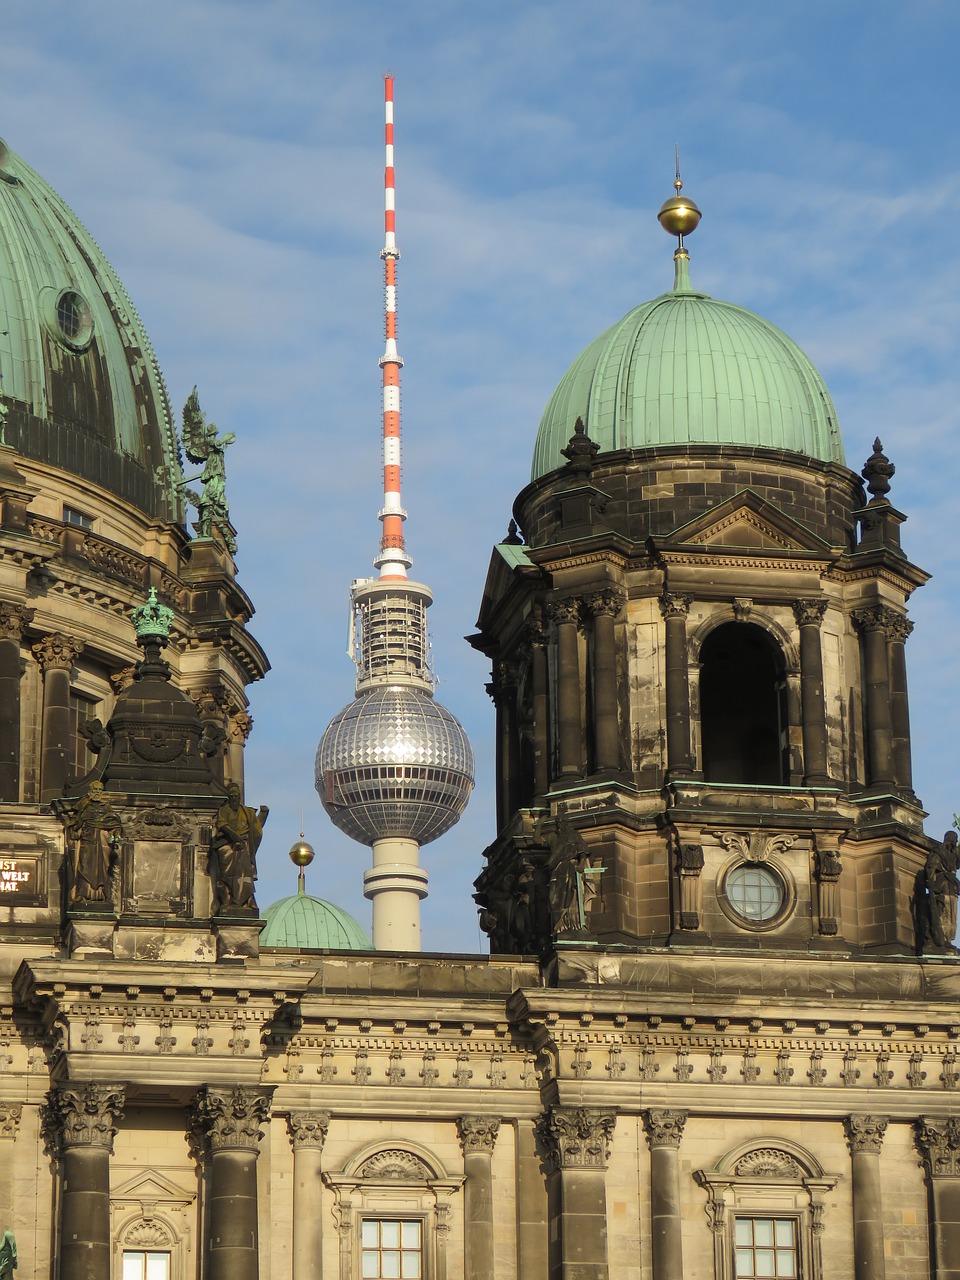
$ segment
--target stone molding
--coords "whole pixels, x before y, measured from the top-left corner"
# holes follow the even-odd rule
[[[112,1153],[117,1124],[122,1117],[126,1091],[122,1085],[91,1084],[74,1086],[60,1086],[50,1090],[43,1117],[43,1125],[51,1149],[60,1154],[75,1147],[89,1147],[102,1149]]]
[[[867,1115],[851,1115],[843,1119],[844,1131],[851,1155],[863,1152],[880,1154],[884,1135],[888,1125],[887,1117],[865,1114]]]
[[[810,625],[820,627],[828,605],[827,600],[809,599],[800,599],[793,602],[792,608],[798,627]]]
[[[599,591],[590,593],[584,596],[583,603],[588,611],[595,617],[606,615],[614,618],[620,613],[627,599],[626,593],[616,588],[606,588]]]
[[[692,595],[681,593],[672,593],[664,590],[658,599],[659,608],[665,621],[671,618],[687,618],[692,600]]]
[[[537,1126],[539,1135],[547,1149],[553,1168],[560,1170],[582,1168],[606,1169],[616,1118],[616,1111],[596,1108],[554,1106],[540,1118]]]
[[[22,1104],[2,1102],[0,1106],[0,1140],[16,1140],[22,1111]]]
[[[679,1148],[687,1117],[685,1112],[657,1109],[644,1112],[643,1119],[644,1127],[651,1150],[660,1147]]]
[[[32,651],[43,674],[53,670],[70,670],[77,658],[84,650],[84,643],[61,632],[55,632],[45,636],[38,642],[32,645]]]
[[[917,1143],[928,1177],[960,1177],[960,1117],[936,1118],[922,1116],[917,1120],[915,1130]]]
[[[294,1151],[305,1149],[322,1150],[328,1133],[331,1116],[329,1112],[317,1110],[305,1110],[303,1111],[291,1111],[288,1117],[288,1127]]]
[[[500,1119],[479,1115],[464,1115],[457,1118],[458,1135],[464,1155],[483,1153],[491,1156],[494,1150],[500,1127]]]
[[[0,639],[12,640],[19,643],[22,639],[23,633],[26,628],[32,621],[35,613],[34,609],[7,601],[0,601]]]
[[[242,1086],[223,1088],[208,1086],[197,1098],[194,1108],[195,1127],[209,1139],[210,1147],[214,1153],[223,1150],[240,1149],[258,1152],[263,1134],[261,1127],[269,1115],[270,1095],[268,1091]]]

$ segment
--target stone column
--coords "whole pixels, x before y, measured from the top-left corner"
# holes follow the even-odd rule
[[[930,1271],[931,1280],[960,1280],[960,1117],[936,1118],[923,1116],[916,1123],[917,1143],[923,1159],[929,1188],[931,1233],[935,1253]]]
[[[293,1197],[293,1280],[322,1280],[323,1272],[322,1247],[322,1207],[321,1156],[330,1121],[330,1113],[323,1111],[292,1111],[287,1119],[294,1153]]]
[[[17,1136],[22,1110],[21,1104],[2,1102],[0,1106],[0,1236],[5,1229],[15,1229],[15,1202],[14,1191],[15,1141]]]
[[[62,794],[64,786],[68,779],[68,762],[72,751],[69,701],[71,668],[84,647],[83,643],[59,632],[46,636],[31,648],[43,674],[43,703],[40,801],[45,803]]]
[[[539,1129],[552,1169],[551,1177],[558,1182],[556,1203],[559,1220],[558,1249],[551,1272],[559,1280],[608,1280],[605,1174],[616,1116],[613,1110],[554,1106],[541,1118]]]
[[[207,1211],[209,1254],[208,1280],[259,1280],[257,1163],[263,1123],[269,1114],[269,1092],[260,1089],[245,1087],[223,1088],[209,1086],[198,1096],[195,1113],[199,1129],[210,1139],[210,1170]]]
[[[20,796],[20,750],[21,728],[20,715],[21,645],[24,629],[33,620],[34,610],[6,601],[0,601],[0,802],[18,803]]]
[[[644,1123],[651,1152],[651,1236],[653,1269],[652,1280],[683,1280],[679,1160],[679,1145],[687,1118],[686,1113],[666,1110],[650,1110],[644,1114]]]
[[[537,797],[543,797],[550,788],[550,745],[548,668],[546,647],[547,639],[545,628],[537,617],[528,621],[526,628],[526,637],[531,649],[532,677],[534,774],[534,792]]]
[[[582,776],[581,678],[579,656],[579,626],[581,606],[579,599],[571,598],[550,603],[547,607],[548,618],[555,624],[557,641],[557,699],[558,779],[569,781]]]
[[[804,767],[804,786],[819,787],[829,785],[827,757],[827,736],[822,651],[820,628],[827,606],[826,600],[799,600],[794,602],[793,609],[800,635],[801,699],[801,712]]]
[[[892,620],[900,616],[887,606],[877,605],[854,611],[852,616],[863,637],[863,663],[866,700],[867,784],[879,790],[891,789],[893,784],[892,728],[890,702],[890,685],[887,640],[887,629]]]
[[[538,1134],[536,1125],[525,1119],[519,1119],[516,1125],[517,1199],[518,1271],[520,1277],[544,1278],[546,1271],[546,1260],[549,1255],[549,1222],[547,1190],[544,1184],[541,1155],[538,1149]]]
[[[110,1195],[110,1160],[117,1123],[123,1114],[124,1088],[118,1085],[87,1084],[74,1086],[60,1086],[50,1091],[44,1121],[49,1141],[62,1160],[62,1189],[59,1210],[59,1236],[60,1280],[111,1280]]]
[[[658,601],[665,624],[665,679],[667,770],[667,779],[689,777],[694,768],[691,755],[690,708],[686,624],[691,596],[664,591]]]
[[[894,779],[900,789],[912,795],[912,774],[911,745],[905,647],[905,643],[913,629],[913,623],[902,615],[894,614],[887,631],[888,639],[888,657],[890,677],[890,710],[891,718]]]
[[[888,1123],[887,1118],[874,1115],[852,1115],[844,1119],[845,1132],[851,1155],[852,1174],[854,1268],[855,1280],[885,1280],[884,1235],[879,1160],[883,1137]]]
[[[465,1255],[464,1280],[494,1280],[495,1268],[492,1157],[500,1125],[499,1119],[475,1115],[465,1115],[457,1119],[458,1134],[463,1151],[465,1176],[464,1205],[464,1237]]]
[[[613,773],[620,770],[620,736],[615,637],[615,620],[626,602],[626,594],[612,587],[587,595],[584,602],[593,617],[593,641],[593,726],[596,772]]]
[[[495,706],[496,716],[496,769],[498,810],[497,817],[499,831],[505,826],[517,807],[517,799],[519,775],[519,745],[516,714],[517,682],[516,663],[497,661],[494,667],[494,677],[488,689]]]

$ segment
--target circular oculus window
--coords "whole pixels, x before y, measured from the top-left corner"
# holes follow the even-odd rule
[[[56,326],[60,337],[72,348],[82,350],[88,346],[93,336],[93,319],[89,305],[79,292],[69,289],[63,291],[58,295],[56,303]]]
[[[750,924],[761,925],[773,921],[783,910],[786,900],[786,890],[781,878],[764,865],[755,863],[744,863],[733,868],[726,877],[724,887],[726,899],[735,913]]]

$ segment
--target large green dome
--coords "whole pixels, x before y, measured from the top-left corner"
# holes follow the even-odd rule
[[[691,289],[686,255],[679,255],[674,289],[637,307],[588,346],[568,369],[549,401],[540,424],[533,457],[533,480],[565,464],[561,450],[569,443],[578,416],[600,451],[694,444],[730,444],[784,449],[828,462],[845,461],[835,408],[820,374],[799,347],[777,327],[748,311]]]
[[[281,899],[264,910],[266,924],[260,936],[260,945],[313,950],[373,950],[372,943],[360,924],[346,912],[327,901],[302,893]]]

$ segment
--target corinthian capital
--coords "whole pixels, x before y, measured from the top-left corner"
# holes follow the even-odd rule
[[[626,601],[626,594],[621,590],[611,587],[585,595],[583,602],[589,612],[594,616],[605,616],[616,617],[621,611]]]
[[[500,1119],[477,1115],[464,1115],[457,1119],[458,1134],[464,1154],[484,1153],[492,1155],[500,1127]]]
[[[23,632],[33,619],[35,610],[7,601],[0,601],[0,639],[9,639],[19,642],[22,638]]]
[[[844,1119],[845,1134],[851,1154],[862,1152],[879,1153],[888,1123],[887,1117],[872,1115],[851,1115]]]
[[[75,1086],[60,1086],[50,1091],[44,1114],[44,1126],[50,1147],[59,1153],[75,1147],[92,1147],[112,1151],[117,1122],[122,1118],[125,1096],[124,1087],[117,1085],[88,1084]]]
[[[955,1177],[960,1176],[960,1117],[951,1117],[942,1119],[923,1116],[916,1122],[916,1139],[929,1177],[946,1176]]]
[[[827,608],[828,601],[820,599],[800,599],[793,603],[793,611],[798,626],[812,625],[819,628]]]
[[[896,639],[898,630],[902,630],[903,624],[907,621],[903,614],[886,605],[877,604],[854,610],[851,616],[855,625],[862,631],[882,631],[888,639]]]
[[[291,1139],[294,1150],[308,1148],[322,1150],[327,1134],[331,1117],[328,1111],[294,1111],[289,1114],[288,1122]]]
[[[673,618],[686,618],[693,597],[688,594],[674,593],[664,590],[658,600],[661,613],[665,620]]]
[[[269,1113],[270,1097],[266,1091],[250,1087],[219,1088],[209,1085],[198,1097],[194,1106],[195,1127],[209,1138],[211,1148],[214,1152],[227,1149],[242,1149],[258,1151],[263,1134],[261,1127]]]
[[[605,1169],[617,1115],[611,1110],[554,1106],[539,1121],[538,1130],[555,1168],[594,1168]]]
[[[59,631],[44,637],[37,643],[32,646],[32,651],[39,666],[44,673],[50,670],[69,670],[84,648],[84,643]]]
[[[564,599],[551,601],[545,605],[545,610],[548,620],[556,625],[571,624],[578,625],[581,617],[581,601],[577,598],[571,597]]]
[[[679,1147],[687,1117],[685,1112],[667,1110],[649,1110],[644,1115],[644,1126],[651,1149],[658,1147]]]

